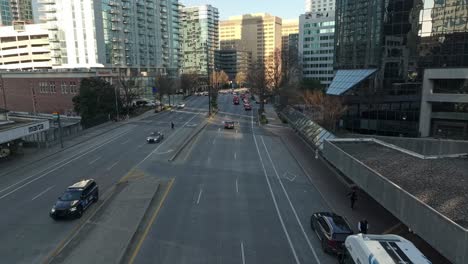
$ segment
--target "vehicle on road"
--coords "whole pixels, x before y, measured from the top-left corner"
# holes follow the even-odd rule
[[[224,121],[224,128],[227,129],[234,129],[234,125],[235,125],[233,121]]]
[[[146,138],[147,143],[158,143],[160,142],[164,139],[164,135],[160,132],[152,132],[147,138],[147,140]]]
[[[247,110],[245,111],[252,110],[252,106],[249,104],[244,104],[244,109]]]
[[[80,218],[85,210],[94,202],[97,202],[99,198],[99,189],[97,183],[92,179],[87,179],[78,182],[68,187],[66,191],[60,196],[52,208],[49,214],[54,220],[59,218],[74,217]]]
[[[345,246],[339,260],[339,264],[347,264],[368,263],[372,264],[379,263],[402,263],[425,264],[430,264],[431,262],[409,241],[399,236],[391,234],[383,235],[374,235],[359,234],[348,236],[345,241]]]
[[[177,104],[177,108],[180,109],[186,108],[185,107],[185,103],[181,102],[182,103]]]
[[[333,253],[337,254],[342,252],[343,246],[345,240],[348,236],[353,234],[353,232],[346,220],[343,217],[331,212],[317,212],[312,215],[310,223],[312,230],[314,230],[321,242],[321,246],[323,251],[327,253]]]

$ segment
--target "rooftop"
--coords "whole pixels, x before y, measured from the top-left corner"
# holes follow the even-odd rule
[[[468,157],[441,158],[433,159],[422,159],[398,150],[370,141],[340,142],[337,141],[332,143],[363,163],[431,207],[465,228],[468,228]]]

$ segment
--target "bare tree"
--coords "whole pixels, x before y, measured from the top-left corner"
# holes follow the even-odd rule
[[[273,53],[269,56],[266,63],[265,72],[266,77],[267,81],[267,86],[275,95],[279,94],[279,89],[281,82],[283,73],[282,70],[282,53],[280,49],[276,48]]]
[[[328,130],[335,131],[336,129],[336,124],[343,114],[347,109],[342,103],[341,98],[333,96],[326,95],[323,91],[317,90],[312,91],[305,91],[303,97],[304,103],[312,110],[313,114],[312,119]]]
[[[218,89],[220,85],[221,86],[229,82],[229,76],[223,71],[213,71],[210,77],[211,77],[211,83]]]
[[[260,100],[260,107],[259,111],[261,114],[264,110],[265,90],[267,83],[267,81],[265,75],[265,68],[263,62],[264,61],[260,61],[253,65],[251,72],[250,70],[247,76],[247,79],[252,88],[254,93],[258,95]]]
[[[167,95],[169,98],[169,105],[171,104],[170,100],[170,96],[172,93],[173,87],[173,83],[172,81],[167,75],[163,74],[159,74],[156,78],[156,87],[158,88],[159,98],[159,99],[162,104],[162,99],[164,95]]]
[[[132,108],[132,104],[134,100],[138,98],[140,94],[139,92],[139,88],[136,81],[136,77],[134,76],[127,76],[121,71],[119,71],[118,83],[118,87],[120,88],[123,105],[127,112],[127,114],[130,114],[130,109]]]
[[[235,82],[242,87],[242,83],[243,85],[247,80],[247,74],[244,72],[238,72],[235,77]]]
[[[197,74],[191,73],[185,73],[180,76],[181,89],[183,90],[184,95],[190,94],[193,93],[196,88],[197,88],[199,76]]]

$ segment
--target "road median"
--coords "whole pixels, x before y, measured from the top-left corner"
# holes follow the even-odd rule
[[[169,159],[170,162],[174,161],[179,155],[182,151],[200,132],[204,130],[208,123],[208,120],[205,120],[199,125],[198,126],[192,134],[179,146],[175,152]]]

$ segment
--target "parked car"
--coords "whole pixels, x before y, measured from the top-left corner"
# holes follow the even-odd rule
[[[99,189],[97,183],[92,179],[87,179],[78,182],[68,187],[66,191],[60,196],[53,206],[49,213],[50,217],[55,220],[59,218],[74,217],[80,218],[85,210],[93,203],[98,201],[99,197]]]
[[[232,121],[224,121],[224,128],[227,129],[233,129],[234,127],[234,122]]]
[[[164,135],[160,132],[152,132],[146,139],[147,143],[158,143],[162,141],[164,139]]]
[[[252,106],[249,104],[244,104],[244,109],[247,110],[245,111],[252,110]]]
[[[311,226],[312,230],[314,230],[321,242],[321,246],[323,251],[327,253],[332,253],[339,254],[343,249],[344,241],[348,236],[353,234],[353,232],[346,220],[343,217],[331,212],[316,212],[311,217]]]

